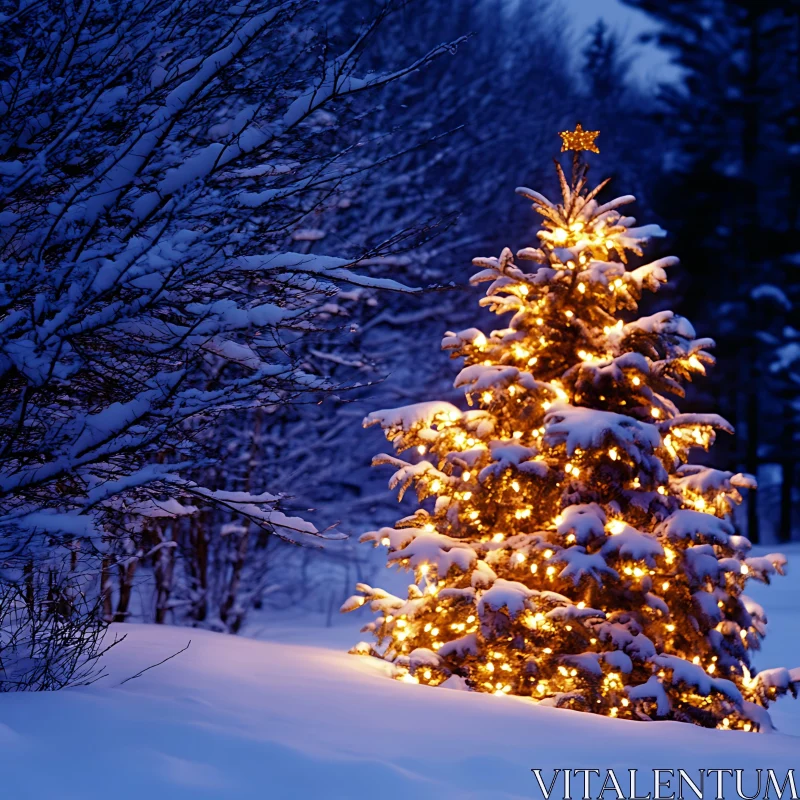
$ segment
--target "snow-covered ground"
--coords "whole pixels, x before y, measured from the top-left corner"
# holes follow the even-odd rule
[[[799,765],[800,701],[782,700],[772,714],[781,734],[763,735],[704,730],[676,723],[637,723],[533,706],[525,700],[405,684],[387,679],[380,661],[346,655],[346,647],[359,639],[359,620],[350,615],[328,628],[316,619],[280,619],[250,628],[266,641],[179,628],[134,625],[114,626],[128,638],[107,656],[108,677],[91,687],[46,694],[9,694],[0,696],[0,796],[17,800],[159,798],[382,798],[541,798],[530,768],[541,767],[547,780],[553,768],[612,768],[624,776],[627,769],[680,768],[770,768],[783,773]],[[790,576],[750,593],[769,610],[771,632],[758,666],[800,665],[800,578]],[[191,640],[189,650],[121,686],[121,681],[183,648]],[[786,550],[800,576],[800,547]]]

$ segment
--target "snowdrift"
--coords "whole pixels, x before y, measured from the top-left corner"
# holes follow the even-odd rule
[[[612,768],[624,776],[628,769],[681,768],[691,771],[712,768],[774,769],[783,773],[798,766],[800,739],[786,733],[764,735],[705,730],[678,723],[637,723],[535,706],[525,700],[408,684],[386,679],[384,662],[345,654],[341,643],[357,639],[353,626],[316,630],[330,641],[328,647],[247,639],[182,628],[122,625],[113,628],[128,637],[105,658],[108,676],[92,686],[49,694],[9,694],[0,696],[0,762],[4,797],[45,799],[204,798],[416,798],[541,798],[531,768],[543,768],[548,783],[552,768]],[[800,629],[795,612],[800,591],[787,581],[759,595],[775,612],[771,635],[781,653],[766,653],[765,667],[796,656]],[[780,703],[772,718],[784,730],[799,730],[800,711],[791,700]],[[315,631],[293,627],[267,629],[272,638],[309,640]],[[191,639],[189,650],[121,685],[123,680],[185,647]],[[573,798],[581,795],[579,780],[573,781]]]

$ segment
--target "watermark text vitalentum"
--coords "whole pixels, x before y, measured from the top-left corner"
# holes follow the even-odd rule
[[[533,768],[532,772],[544,800],[735,800],[799,800],[794,770],[752,769],[725,769],[709,768],[689,770],[670,768],[648,770],[638,769],[555,769]]]

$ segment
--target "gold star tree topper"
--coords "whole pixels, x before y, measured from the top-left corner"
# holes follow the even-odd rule
[[[590,151],[599,154],[599,150],[594,141],[600,132],[598,131],[584,131],[580,123],[577,123],[575,131],[564,131],[559,133],[562,139],[561,153],[569,150],[580,151]]]

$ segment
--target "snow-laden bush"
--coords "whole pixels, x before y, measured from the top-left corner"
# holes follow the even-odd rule
[[[359,57],[391,3],[338,54],[308,25],[310,4],[301,0],[240,2],[128,0],[117,2],[25,3],[4,17],[0,61],[0,551],[5,584],[20,585],[26,565],[43,563],[61,548],[69,548],[76,564],[100,557],[105,615],[126,618],[132,589],[131,574],[143,556],[167,554],[176,544],[168,528],[184,530],[203,508],[219,507],[246,528],[301,542],[320,535],[313,525],[279,510],[279,494],[264,490],[264,474],[236,486],[217,473],[226,445],[217,434],[226,419],[248,420],[260,409],[291,403],[334,386],[297,360],[296,342],[324,329],[319,310],[340,283],[403,290],[401,283],[359,272],[358,260],[310,254],[307,248],[288,248],[292,232],[311,211],[333,201],[353,168],[320,116],[404,75],[448,49],[442,46],[391,72],[358,74]],[[204,549],[205,531],[196,531],[195,551]]]

